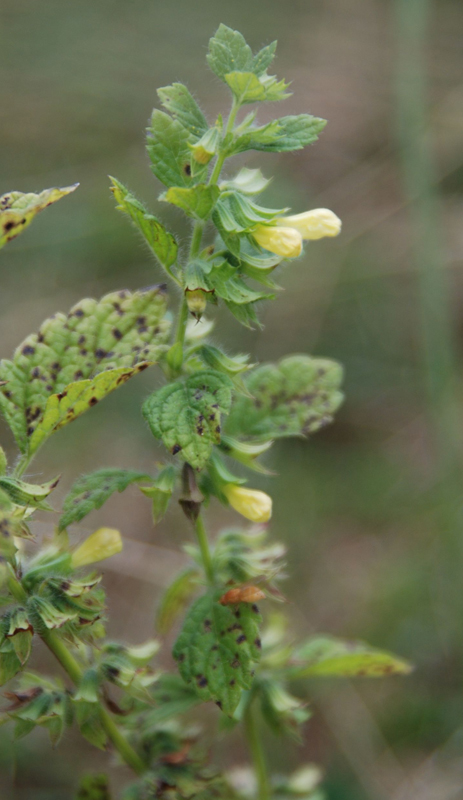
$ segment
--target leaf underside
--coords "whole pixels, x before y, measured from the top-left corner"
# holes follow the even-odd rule
[[[261,619],[257,606],[243,603],[232,606],[224,606],[219,603],[222,590],[209,592],[195,602],[188,613],[181,633],[174,646],[173,655],[177,662],[180,673],[187,684],[192,684],[203,700],[213,700],[225,714],[232,715],[239,702],[242,689],[249,689],[253,678],[255,664],[260,660],[260,649],[259,626]]]
[[[107,295],[100,300],[83,299],[66,314],[59,313],[44,322],[38,333],[28,336],[16,350],[12,360],[3,360],[0,364],[0,381],[6,382],[0,389],[0,407],[14,434],[20,450],[24,453],[33,453],[50,434],[74,419],[158,358],[169,333],[170,323],[166,316],[166,298],[162,287],[153,287],[148,290],[131,293],[125,290]]]
[[[63,513],[59,522],[59,531],[73,523],[78,522],[94,509],[100,508],[113,493],[123,491],[131,484],[140,480],[150,478],[144,473],[114,468],[112,469],[103,469],[82,477],[75,482],[65,500],[63,506]]]

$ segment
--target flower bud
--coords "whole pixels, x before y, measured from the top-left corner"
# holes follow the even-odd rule
[[[106,559],[122,551],[123,544],[120,532],[114,529],[102,527],[89,536],[74,552],[72,556],[71,562],[73,569]]]
[[[272,510],[272,501],[271,497],[262,491],[250,489],[236,484],[228,484],[224,487],[223,491],[230,505],[239,513],[246,518],[253,522],[260,523],[266,522],[271,518]]]
[[[200,319],[206,307],[206,293],[201,289],[196,289],[190,290],[186,289],[185,294],[188,308],[191,313],[196,319]]]
[[[198,141],[193,144],[188,144],[193,154],[194,160],[201,165],[206,165],[217,154],[220,144],[220,134],[218,129],[215,127],[208,130]]]
[[[251,233],[260,246],[269,251],[285,258],[295,258],[301,255],[302,249],[302,237],[298,230],[292,227],[258,225]]]
[[[319,208],[296,215],[282,217],[276,221],[276,226],[288,226],[298,231],[304,240],[316,240],[325,237],[332,237],[336,236],[340,233],[342,224],[340,219],[329,209]]]

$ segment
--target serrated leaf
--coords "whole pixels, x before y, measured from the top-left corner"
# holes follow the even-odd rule
[[[113,184],[112,191],[118,204],[118,209],[128,214],[146,241],[161,265],[168,270],[175,262],[177,258],[178,246],[173,235],[169,233],[158,219],[147,211],[143,205],[115,178],[110,178]]]
[[[208,186],[204,184],[200,184],[194,187],[186,188],[171,187],[162,198],[180,208],[189,216],[199,220],[204,220],[209,217],[215,205],[220,194],[220,189],[215,185]]]
[[[255,664],[260,660],[259,624],[262,620],[256,606],[244,603],[233,606],[223,606],[218,602],[223,590],[212,590],[195,602],[188,613],[181,633],[174,646],[173,655],[177,662],[180,673],[187,684],[192,685],[204,700],[214,700],[225,714],[232,715],[239,702],[242,689],[247,689],[251,687]]]
[[[36,215],[45,208],[74,191],[80,184],[75,184],[68,187],[47,189],[38,194],[13,191],[0,197],[0,249],[8,242],[15,238],[26,229]]]
[[[154,436],[162,440],[169,451],[174,454],[178,454],[195,469],[202,469],[208,461],[214,445],[220,442],[222,415],[228,414],[231,406],[232,392],[232,383],[228,377],[212,370],[204,370],[196,373],[184,382],[178,381],[162,388],[150,396],[143,405],[143,413]]]
[[[262,127],[251,129],[236,138],[227,151],[232,155],[252,149],[264,152],[287,152],[301,149],[317,140],[319,135],[326,125],[326,120],[306,114],[292,116],[287,116],[273,121]]]
[[[187,129],[194,138],[199,139],[208,129],[208,123],[197,103],[187,88],[187,87],[180,83],[175,83],[171,85],[159,88],[157,93],[161,102],[165,109]]]
[[[265,299],[273,299],[274,295],[252,289],[244,282],[235,269],[226,266],[211,270],[208,279],[211,288],[223,299],[236,305],[250,304]]]
[[[144,473],[114,468],[109,468],[96,471],[80,478],[73,485],[63,504],[63,513],[59,522],[59,530],[62,530],[74,522],[78,522],[94,509],[99,509],[114,492],[122,492],[131,484],[150,477]]]
[[[290,95],[286,91],[288,85],[283,81],[276,82],[276,78],[264,75],[260,80],[254,72],[238,72],[234,71],[224,76],[224,78],[234,95],[236,100],[240,105],[265,101],[276,101],[284,99]]]
[[[274,58],[277,45],[277,41],[273,41],[272,43],[262,48],[254,57],[252,63],[252,71],[258,76],[264,74],[272,62]]]
[[[412,666],[407,662],[388,652],[376,649],[362,642],[347,641],[328,636],[318,636],[310,639],[293,653],[289,670],[290,676],[296,678],[317,676],[334,677],[382,677],[395,674],[409,674],[412,670]]]
[[[57,314],[44,322],[36,335],[32,334],[17,348],[12,361],[3,360],[0,364],[0,381],[6,382],[0,389],[0,408],[12,430],[22,452],[34,452],[42,441],[55,430],[71,421],[131,377],[159,358],[171,324],[166,316],[166,298],[162,288],[155,287],[134,293],[123,291],[108,294],[100,300],[83,299],[66,314]]]
[[[304,355],[295,355],[283,359],[277,364],[262,365],[248,375],[245,380],[246,387],[253,399],[246,397],[239,397],[234,405],[227,429],[233,433],[267,439],[311,434],[332,421],[334,413],[342,402],[343,397],[340,388],[343,373],[340,364],[330,360],[314,358]]]
[[[148,714],[148,719],[150,723],[156,725],[186,712],[201,702],[201,698],[193,687],[187,686],[183,680],[178,674],[162,674],[154,686],[152,692],[152,696],[155,704]]]
[[[158,110],[154,110],[148,132],[147,150],[152,164],[152,169],[157,178],[168,187],[173,186],[188,187],[201,182],[207,172],[207,166],[196,168],[194,176],[190,166],[192,155],[188,146],[191,136],[189,132],[177,119],[173,119],[167,114]]]
[[[200,575],[197,570],[190,568],[178,574],[162,596],[156,615],[156,628],[162,636],[168,633],[175,621],[197,589]]]
[[[253,57],[251,49],[247,44],[242,34],[234,30],[223,24],[221,24],[214,36],[209,40],[209,52],[207,59],[210,68],[217,76],[223,80],[228,73],[235,71],[248,71],[252,68],[253,62]]]
[[[252,330],[263,327],[258,318],[255,307],[252,303],[244,304],[238,304],[231,301],[225,300],[225,303],[228,309],[238,321],[242,325]]]

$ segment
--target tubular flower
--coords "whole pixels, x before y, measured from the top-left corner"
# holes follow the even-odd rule
[[[74,552],[72,556],[72,562],[73,569],[106,559],[122,551],[123,545],[121,535],[117,530],[103,527],[97,530],[86,539]]]
[[[332,237],[336,236],[340,233],[342,224],[340,218],[329,209],[320,208],[290,216],[286,216],[276,220],[276,226],[290,227],[298,231],[304,240],[316,240],[325,237]]]
[[[271,518],[272,512],[272,501],[271,497],[262,491],[244,488],[246,487],[231,483],[225,486],[223,491],[231,506],[240,514],[252,522],[261,523],[267,522]]]
[[[287,258],[295,258],[301,255],[302,249],[302,236],[300,232],[293,227],[270,225],[258,225],[251,233],[259,245],[265,249],[277,255]]]

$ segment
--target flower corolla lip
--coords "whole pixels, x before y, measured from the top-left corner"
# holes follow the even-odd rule
[[[326,237],[333,237],[338,235],[341,231],[342,223],[339,217],[329,209],[320,208],[304,212],[300,214],[287,216],[282,217],[276,220],[276,225],[293,228],[298,231],[304,240],[315,240]]]
[[[262,225],[257,226],[251,233],[260,246],[269,251],[284,258],[295,258],[301,255],[302,249],[302,236],[299,231],[290,226]]]
[[[235,484],[229,483],[224,488],[224,493],[232,507],[235,510],[247,519],[253,522],[262,523],[269,521],[272,514],[272,498],[263,491],[251,489]]]

